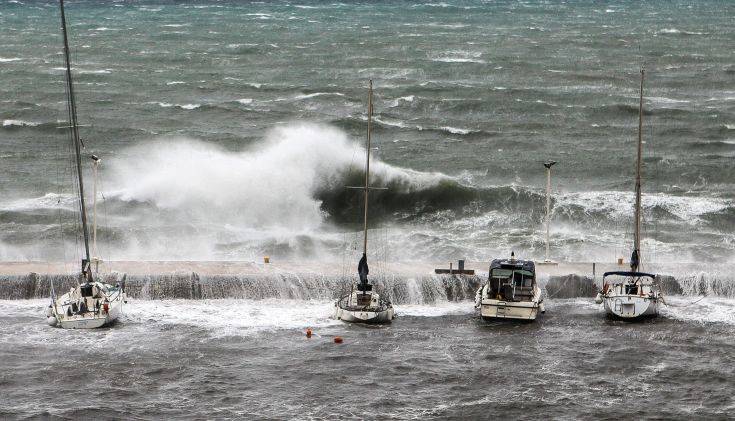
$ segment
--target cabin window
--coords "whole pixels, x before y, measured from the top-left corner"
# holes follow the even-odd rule
[[[490,274],[490,289],[487,296],[494,297],[498,297],[505,300],[522,300],[528,295],[534,284],[534,273],[524,270],[500,269],[493,269]]]

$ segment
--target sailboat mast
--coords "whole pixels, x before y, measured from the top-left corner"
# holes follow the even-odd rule
[[[638,258],[638,262],[633,262],[637,265],[632,270],[638,270],[638,263],[640,260],[641,224],[641,189],[642,167],[642,151],[643,105],[643,87],[645,71],[641,68],[639,111],[638,138],[636,173],[635,196],[635,221],[634,244],[634,253],[636,253]]]
[[[76,108],[71,69],[70,56],[64,7],[64,0],[59,0],[60,7],[65,59],[66,65],[66,73],[68,101],[68,109],[75,151],[76,159],[77,173],[79,185],[79,190],[81,221],[83,230],[85,253],[87,262],[91,261],[90,257],[89,238],[84,192],[83,175],[81,157],[81,141],[79,135],[79,131]]]
[[[368,104],[367,137],[366,142],[366,165],[364,191],[364,230],[363,251],[366,256],[367,250],[368,229],[367,225],[368,221],[368,204],[369,182],[370,162],[371,140],[371,125],[373,108],[372,101],[372,80],[369,81]]]

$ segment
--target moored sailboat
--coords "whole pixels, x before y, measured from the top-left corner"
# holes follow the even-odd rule
[[[49,325],[72,329],[83,329],[98,328],[112,323],[122,314],[122,306],[125,301],[125,293],[121,285],[113,286],[94,279],[91,266],[89,233],[84,193],[84,186],[81,153],[83,145],[79,136],[79,128],[76,109],[70,59],[66,22],[64,10],[64,0],[59,0],[60,8],[66,70],[67,110],[68,111],[70,136],[73,145],[78,183],[80,222],[83,236],[85,257],[81,261],[81,282],[67,292],[57,297],[52,281],[51,288],[51,303],[47,309],[46,314]]]
[[[641,230],[642,214],[641,210],[642,166],[642,153],[643,85],[645,73],[641,68],[637,157],[635,191],[634,234],[634,244],[630,264],[631,271],[616,271],[603,273],[603,288],[596,298],[597,303],[603,303],[606,312],[609,316],[629,320],[634,320],[657,315],[659,302],[661,298],[659,286],[656,280],[656,275],[640,271],[641,265]]]
[[[369,270],[367,258],[368,212],[368,192],[376,187],[369,186],[371,143],[371,127],[373,107],[372,102],[372,81],[369,82],[368,105],[365,180],[364,186],[358,188],[363,190],[364,195],[363,244],[363,253],[358,265],[359,282],[351,287],[351,291],[347,294],[340,297],[335,303],[335,318],[347,322],[380,323],[391,322],[395,315],[395,311],[390,301],[373,290],[373,286],[368,279]]]

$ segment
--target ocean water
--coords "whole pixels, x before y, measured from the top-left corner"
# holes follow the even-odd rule
[[[323,261],[344,267],[344,278],[291,273],[265,277],[150,274],[128,277],[130,301],[117,325],[91,332],[66,331],[46,326],[43,314],[50,279],[69,287],[71,276],[0,275],[0,418],[102,419],[621,419],[727,419],[734,409],[735,225],[735,60],[735,3],[720,1],[373,1],[369,2],[277,1],[71,0],[66,8],[85,153],[102,157],[98,190],[98,254],[105,260],[286,260]],[[0,261],[76,261],[80,248],[70,144],[64,129],[65,101],[58,5],[52,0],[13,0],[0,3]],[[643,263],[675,264],[661,317],[638,324],[610,321],[590,297],[574,295],[572,278],[555,279],[553,294],[545,290],[547,312],[536,323],[484,323],[474,314],[472,296],[481,278],[460,280],[426,275],[398,279],[381,271],[380,261],[485,261],[510,254],[537,259],[543,257],[544,160],[554,159],[551,257],[566,261],[609,261],[630,255],[639,68],[646,67]],[[393,299],[399,316],[390,326],[348,326],[330,318],[334,295],[353,278],[360,246],[361,195],[344,187],[362,183],[368,82],[376,86],[372,184],[389,188],[370,194],[369,255],[377,287]],[[92,201],[91,161],[86,161],[88,204]]]
[[[389,187],[371,196],[371,250],[389,260],[490,259],[514,251],[527,258],[543,258],[544,160],[555,159],[551,254],[561,261],[613,260],[630,254],[639,67],[645,66],[644,262],[713,260],[732,263],[735,256],[733,187],[735,147],[735,64],[732,58],[734,5],[723,1],[598,3],[582,1],[337,2],[149,1],[70,1],[67,8],[81,129],[87,152],[102,157],[99,192],[99,252],[105,259],[260,259],[263,255],[292,260],[354,258],[362,207],[360,192],[343,188],[360,182],[363,163],[368,79],[375,81],[375,104],[373,184]],[[58,6],[54,1],[2,1],[0,15],[0,260],[74,260],[79,254],[69,143],[64,130],[64,81]],[[86,188],[91,202],[91,175]]]
[[[635,325],[607,320],[602,310],[588,299],[550,300],[546,314],[537,323],[484,323],[473,315],[471,301],[432,306],[397,305],[398,317],[391,326],[369,327],[344,324],[329,318],[332,301],[190,300],[131,301],[121,322],[111,328],[85,332],[56,329],[44,325],[42,311],[47,300],[0,301],[0,349],[4,368],[0,374],[0,415],[4,418],[203,419],[485,419],[489,418],[544,419],[727,419],[735,406],[732,394],[735,321],[730,312],[733,301],[708,299],[691,306],[666,308],[665,317]],[[303,331],[310,326],[315,335],[308,340]],[[343,336],[344,344],[333,344],[334,336]],[[683,299],[671,303],[686,305]]]

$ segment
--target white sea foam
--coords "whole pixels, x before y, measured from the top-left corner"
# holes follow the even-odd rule
[[[478,59],[472,58],[450,57],[438,57],[440,58],[435,58],[431,60],[437,62],[454,63],[486,63],[486,61]]]
[[[175,107],[180,108],[186,110],[193,110],[198,108],[201,107],[201,104],[176,104],[165,102],[153,102],[156,104],[164,108],[168,108]]]
[[[22,199],[13,201],[4,205],[0,205],[0,209],[8,211],[29,211],[43,209],[59,209],[74,210],[77,206],[77,200],[75,196],[66,194],[48,193],[43,196],[34,198]]]
[[[722,323],[731,325],[735,325],[735,299],[718,297],[676,296],[666,296],[665,299],[668,305],[661,306],[661,315],[683,321],[705,323]]]
[[[181,81],[170,81],[165,83],[167,84],[165,85],[173,85],[184,84],[187,82]]]
[[[432,305],[420,304],[411,304],[395,305],[396,314],[400,317],[402,316],[423,317],[437,317],[449,315],[457,315],[472,314],[474,311],[474,302],[470,301],[461,301],[455,302],[444,301]]]
[[[6,58],[0,57],[0,63],[12,62],[19,61],[22,59],[20,58],[15,57],[7,58]]]
[[[253,99],[251,98],[245,98],[241,99],[238,99],[237,102],[244,105],[252,104],[253,103]]]
[[[464,135],[469,134],[475,132],[472,130],[458,128],[447,126],[443,126],[442,125],[441,130],[454,134],[459,134]]]
[[[258,147],[240,152],[231,152],[206,143],[186,139],[160,140],[133,147],[108,164],[108,176],[105,184],[113,190],[112,195],[127,201],[139,201],[154,204],[157,208],[177,211],[188,224],[216,224],[243,229],[249,227],[277,232],[308,233],[320,227],[325,217],[320,208],[321,203],[314,198],[316,190],[341,188],[343,180],[341,174],[362,164],[353,159],[359,154],[360,146],[350,142],[345,134],[337,129],[318,125],[299,124],[279,127],[269,132]],[[401,180],[404,189],[420,189],[434,185],[445,177],[434,173],[423,173],[391,166],[376,160],[372,167],[374,176],[389,180]]]
[[[415,96],[413,95],[408,95],[410,96],[406,96],[395,99],[389,102],[389,103],[388,107],[392,108],[397,107],[403,102],[407,103],[411,103],[415,101]]]
[[[220,300],[130,300],[130,304],[125,310],[125,324],[172,324],[204,328],[210,330],[213,336],[253,335],[260,332],[287,329],[296,329],[315,328],[341,324],[342,322],[332,318],[333,302],[321,300],[247,300],[224,299]]]
[[[82,74],[108,74],[112,73],[112,70],[110,69],[89,70],[81,70],[81,69],[77,71],[77,73]]]
[[[338,96],[342,97],[346,96],[342,93],[336,92],[316,92],[318,93],[304,94],[295,96],[294,99],[299,100],[306,99],[323,96]]]
[[[724,210],[734,205],[731,200],[710,197],[676,196],[659,193],[657,194],[646,194],[643,199],[644,210],[654,206],[659,206],[683,221],[692,224],[700,223],[702,215]],[[566,207],[575,206],[581,206],[586,212],[593,213],[600,212],[608,215],[612,218],[629,218],[632,211],[634,196],[633,192],[609,191],[597,191],[593,192],[581,192],[565,193],[558,196],[556,206]]]
[[[38,123],[21,120],[13,119],[6,119],[4,120],[3,121],[2,126],[7,128],[12,127],[31,127],[36,126],[39,124]]]
[[[659,34],[673,34],[694,35],[709,35],[709,33],[702,32],[688,31],[682,30],[675,28],[664,28],[657,32]]]

